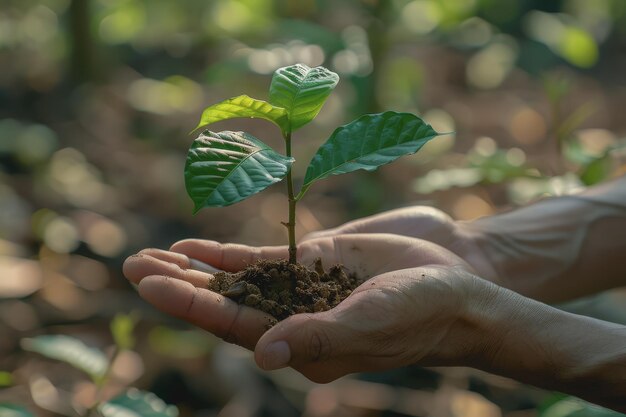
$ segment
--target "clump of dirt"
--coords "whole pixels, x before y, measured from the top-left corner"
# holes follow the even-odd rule
[[[214,274],[215,279],[210,282],[208,289],[221,294],[243,304],[263,311],[281,320],[298,313],[309,313],[325,311],[334,307],[347,297],[360,284],[353,274],[348,275],[340,265],[336,265],[325,271],[320,260],[315,261],[315,271],[300,264],[290,264],[285,260],[270,261],[262,260],[237,273],[218,272]]]

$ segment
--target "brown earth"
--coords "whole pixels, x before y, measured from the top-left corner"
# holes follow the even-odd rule
[[[342,266],[336,265],[325,271],[320,260],[315,261],[315,271],[301,264],[290,264],[285,260],[270,261],[262,260],[237,273],[221,272],[214,274],[215,279],[210,282],[208,289],[228,297],[240,303],[263,311],[281,320],[298,313],[309,313],[325,311],[334,307],[347,297],[360,284],[354,274],[347,274]]]

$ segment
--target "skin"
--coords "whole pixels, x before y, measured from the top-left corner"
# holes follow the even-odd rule
[[[319,256],[328,264],[341,263],[367,280],[335,309],[323,313],[295,315],[279,323],[264,335],[266,326],[272,320],[266,314],[204,289],[212,275],[191,268],[191,258],[227,271],[237,271],[258,259],[283,258],[287,253],[287,247],[271,247],[257,248],[199,240],[187,240],[174,244],[170,251],[147,249],[128,259],[124,265],[125,276],[138,285],[139,295],[165,312],[191,322],[224,339],[255,351],[255,360],[263,369],[277,369],[288,364],[316,382],[328,382],[351,372],[386,369],[417,362],[432,357],[453,355],[453,351],[435,353],[439,344],[463,307],[465,286],[470,284],[456,278],[459,273],[466,274],[470,267],[461,259],[429,242],[395,235],[358,234],[307,240],[299,246],[298,259],[304,265],[311,264]],[[290,358],[284,363],[277,363],[269,346],[277,338],[289,337]],[[367,344],[354,344],[352,340],[368,340]],[[424,306],[414,315],[415,303]],[[438,303],[430,302],[432,298],[440,299]],[[409,339],[421,341],[413,345]]]
[[[562,391],[620,411],[626,411],[626,327],[564,312],[541,302],[565,300],[624,284],[620,259],[626,251],[626,210],[619,204],[626,199],[624,180],[591,191],[580,199],[553,199],[506,214],[469,223],[457,223],[436,209],[420,207],[392,211],[307,236],[298,247],[298,261],[306,265],[321,257],[326,265],[341,263],[366,280],[350,297],[329,312],[295,315],[264,331],[271,317],[204,289],[211,278],[209,265],[228,271],[237,271],[258,259],[286,258],[287,247],[252,247],[201,240],[187,240],[175,243],[169,251],[147,249],[125,261],[124,274],[138,286],[140,295],[162,311],[188,321],[224,339],[254,351],[256,363],[266,371],[291,366],[315,382],[329,382],[348,373],[388,369],[413,364],[444,366],[471,366],[546,388]],[[584,227],[584,238],[578,246],[568,236],[579,232]],[[589,221],[586,213],[595,213]]]

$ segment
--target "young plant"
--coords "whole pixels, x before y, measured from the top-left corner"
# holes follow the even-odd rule
[[[204,207],[227,206],[243,200],[286,177],[289,211],[289,220],[282,223],[288,228],[289,250],[289,263],[295,263],[297,250],[295,238],[296,205],[314,183],[329,176],[351,172],[360,169],[371,171],[402,156],[415,153],[427,142],[439,135],[432,127],[413,114],[388,111],[383,113],[363,115],[349,124],[337,128],[318,150],[308,165],[301,189],[296,195],[291,169],[294,160],[292,156],[292,133],[314,119],[339,80],[338,75],[322,67],[311,68],[301,63],[276,70],[271,81],[268,102],[242,95],[220,102],[205,109],[196,130],[215,122],[235,118],[260,118],[274,123],[280,130],[285,143],[285,155],[276,152],[260,140],[245,132],[224,131],[220,132],[204,131],[193,143],[188,153],[185,169],[186,190],[195,204],[195,212]]]
[[[132,314],[119,314],[111,321],[110,328],[115,344],[113,353],[108,357],[103,351],[85,345],[82,341],[73,337],[64,335],[44,335],[22,339],[20,343],[24,350],[34,352],[51,359],[66,363],[87,374],[96,388],[95,399],[89,408],[77,409],[77,405],[73,403],[74,393],[59,393],[59,400],[47,405],[55,407],[47,410],[60,415],[86,417],[100,416],[105,417],[131,416],[142,417],[178,417],[178,409],[174,406],[168,405],[151,392],[141,391],[131,387],[127,388],[113,398],[108,400],[103,399],[104,390],[111,378],[112,368],[121,351],[133,349],[135,342],[133,332],[138,317]],[[10,403],[0,403],[0,416],[31,417],[36,416],[21,405]],[[33,391],[33,396],[38,393]]]

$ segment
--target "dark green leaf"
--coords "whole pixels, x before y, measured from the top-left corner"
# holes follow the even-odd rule
[[[335,73],[323,67],[310,68],[303,63],[281,68],[275,71],[270,88],[270,101],[273,105],[283,107],[288,111],[290,130],[296,130],[314,119],[321,109],[326,99],[338,83],[340,77]]]
[[[289,158],[277,153],[258,139],[246,133],[226,131],[216,133],[205,130],[194,142],[189,150],[185,170],[185,180],[187,192],[195,204],[195,212],[204,207],[215,206],[227,206],[233,204],[261,191],[270,185],[279,181],[288,173],[294,158]]]
[[[113,337],[117,346],[121,349],[133,349],[135,342],[133,333],[137,320],[136,314],[117,314],[113,319],[110,326]]]
[[[103,417],[177,417],[179,413],[176,406],[168,405],[154,394],[149,392],[140,391],[136,389],[129,389],[129,390],[113,399],[102,404],[97,408]]]
[[[371,171],[402,156],[415,153],[427,142],[439,135],[431,127],[414,114],[391,112],[365,115],[350,123],[335,130],[328,140],[320,147],[307,168],[303,187],[307,187],[315,181],[334,175],[351,172],[360,169]]]
[[[195,130],[215,122],[236,118],[259,118],[267,120],[274,123],[284,131],[287,129],[287,110],[283,108],[274,106],[267,102],[255,99],[245,95],[241,95],[218,103],[209,107],[204,110],[199,123]]]
[[[22,406],[17,405],[8,403],[0,403],[0,417],[34,417],[35,415]]]
[[[49,358],[59,360],[67,363],[87,373],[95,379],[102,377],[105,373],[108,366],[109,362],[105,355],[99,350],[86,346],[83,342],[75,338],[63,335],[45,335],[21,340],[21,345],[23,349],[41,354]]]
[[[595,159],[585,167],[579,176],[581,180],[585,185],[590,186],[601,182],[607,179],[611,175],[613,168],[612,159],[608,153],[602,157]]]

